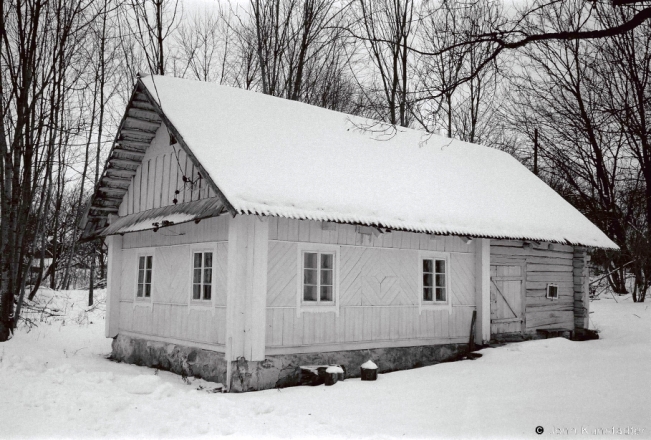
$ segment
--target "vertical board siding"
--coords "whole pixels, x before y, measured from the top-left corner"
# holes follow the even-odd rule
[[[301,351],[301,346],[356,343],[397,340],[417,343],[423,339],[465,338],[469,336],[471,318],[475,302],[474,242],[466,243],[457,237],[434,237],[430,235],[398,231],[374,235],[360,234],[353,225],[298,220],[275,217],[269,219],[268,282],[265,343],[269,347],[294,347],[297,353]],[[333,312],[321,313],[296,313],[298,264],[297,242],[340,244],[339,293],[340,307],[338,316]],[[450,279],[451,300],[454,307],[449,310],[419,310],[418,303],[419,270],[418,257],[420,250],[451,252]]]
[[[147,149],[141,163],[138,167],[127,192],[124,196],[118,212],[120,216],[131,214],[159,207],[172,205],[176,197],[178,204],[216,196],[214,192],[208,185],[205,178],[200,178],[198,170],[178,144],[170,145],[168,132],[164,124],[162,124],[151,144]],[[186,182],[183,181],[183,176],[187,177]]]
[[[204,220],[198,224],[190,223],[167,228],[156,233],[149,231],[127,234],[123,237],[122,264],[122,282],[120,310],[120,330],[147,335],[213,345],[224,345],[226,332],[226,284],[228,217],[223,216]],[[215,247],[212,296],[214,301],[209,305],[189,306],[191,291],[191,259],[193,244],[204,242]],[[151,301],[136,301],[136,288],[138,256],[144,253],[154,255]]]
[[[526,311],[525,315],[526,331],[532,332],[538,329],[551,328],[564,328],[570,330],[574,330],[574,303],[573,264],[574,250],[572,246],[554,244],[551,250],[544,244],[534,244],[529,248],[524,248],[522,241],[514,240],[491,240],[491,261],[511,261],[526,263],[525,284],[525,303]],[[547,283],[553,283],[558,286],[559,300],[553,300],[546,298]],[[502,274],[506,277],[511,274]]]

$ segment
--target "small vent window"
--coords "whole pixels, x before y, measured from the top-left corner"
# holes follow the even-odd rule
[[[558,286],[555,284],[551,283],[547,285],[547,293],[546,298],[554,300],[558,299]]]

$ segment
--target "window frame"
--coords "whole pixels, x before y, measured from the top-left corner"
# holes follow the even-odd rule
[[[148,251],[142,251],[136,253],[135,264],[136,266],[135,275],[134,302],[142,304],[151,304],[153,300],[155,289],[154,290],[155,284],[155,268],[156,266],[154,262],[155,259],[153,249]],[[150,296],[146,298],[144,291],[143,292],[143,296],[138,296],[139,279],[140,267],[140,259],[144,257],[146,262],[146,257],[151,257],[152,260],[150,288]],[[143,279],[143,290],[145,289],[146,284]],[[145,263],[145,277],[147,268]]]
[[[207,245],[204,243],[198,245],[190,246],[189,253],[189,284],[188,305],[191,307],[213,307],[216,294],[216,270],[217,246],[214,244]],[[201,293],[203,297],[203,279],[205,267],[203,265],[204,259],[203,255],[207,252],[212,252],[212,265],[211,270],[212,274],[211,285],[211,296],[209,300],[205,299],[194,299],[193,295],[194,291],[194,257],[196,253],[202,253],[202,274]]]
[[[451,309],[452,305],[451,296],[452,295],[450,277],[451,270],[450,261],[450,253],[445,252],[425,251],[419,251],[418,256],[418,296],[419,314],[424,310],[448,310],[451,314]],[[435,276],[436,272],[433,272],[434,282],[432,297],[431,301],[424,300],[424,284],[423,279],[424,273],[423,260],[441,260],[445,261],[445,301],[436,301],[436,295]]]
[[[340,245],[334,245],[315,243],[297,243],[297,286],[296,305],[297,317],[306,312],[334,312],[338,317],[339,313],[339,309],[340,251]],[[317,288],[317,300],[313,302],[304,300],[304,253],[333,254],[333,260],[332,301],[321,301],[319,289]],[[319,255],[317,261],[322,260]],[[317,287],[321,285],[318,281]],[[320,282],[320,274],[318,279]],[[320,273],[320,268],[317,269]]]
[[[559,298],[559,289],[558,284],[554,283],[547,283],[546,292],[546,298],[552,300],[558,300]],[[550,288],[553,287],[556,289],[556,295],[551,297],[550,292]]]

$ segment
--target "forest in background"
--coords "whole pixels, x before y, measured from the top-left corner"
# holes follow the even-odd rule
[[[101,240],[80,243],[78,224],[97,183],[138,74],[164,74],[242,88],[480,144],[509,152],[573,204],[622,248],[619,252],[594,251],[591,259],[617,294],[632,288],[633,300],[643,302],[651,280],[651,10],[642,2],[599,0],[538,0],[511,3],[500,0],[244,0],[185,3],[181,0],[3,0],[0,12],[0,175],[0,341],[6,340],[41,285],[56,289],[77,285],[94,287],[106,276],[106,248]]]

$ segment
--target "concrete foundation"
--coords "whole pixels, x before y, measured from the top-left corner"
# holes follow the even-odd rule
[[[301,366],[310,365],[342,365],[346,370],[345,378],[360,377],[360,365],[371,359],[378,365],[380,373],[416,368],[459,359],[468,351],[468,344],[447,344],[443,345],[385,348],[316,353],[305,353],[268,356],[264,361],[248,361],[242,358],[232,362],[230,392],[242,392],[294,386],[301,383]],[[210,381],[226,384],[226,370],[227,364],[224,354],[207,350],[187,347],[175,344],[149,341],[119,334],[114,340],[112,358],[123,362],[157,368],[188,376],[200,377]]]

